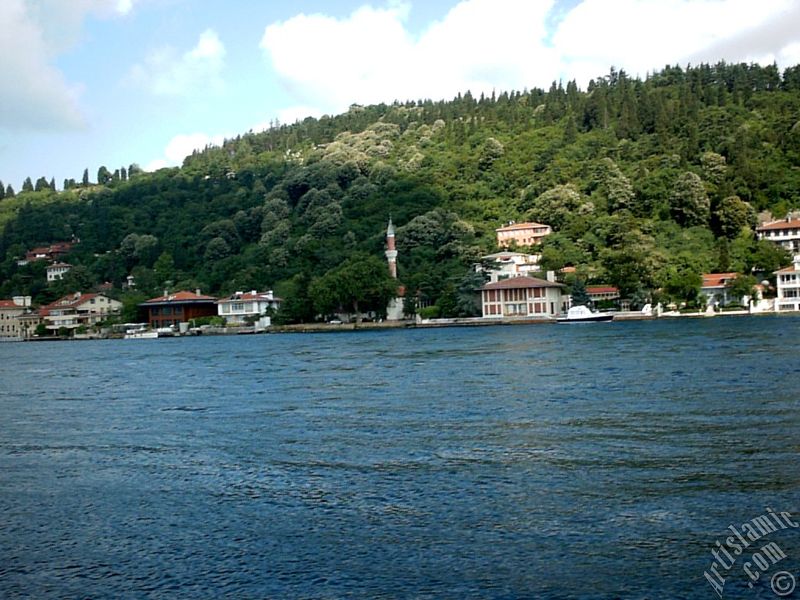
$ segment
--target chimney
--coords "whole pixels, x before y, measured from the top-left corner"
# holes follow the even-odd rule
[[[556,280],[555,272],[553,271],[547,271],[546,274],[546,280],[549,282],[555,282]]]
[[[195,292],[196,294],[197,295],[201,295],[201,291],[200,288],[196,288]]]

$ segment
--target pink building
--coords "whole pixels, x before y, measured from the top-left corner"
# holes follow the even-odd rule
[[[533,222],[527,222],[523,223],[512,223],[506,226],[496,229],[498,247],[506,248],[510,246],[513,242],[516,246],[521,247],[531,246],[539,244],[552,231],[551,226]]]

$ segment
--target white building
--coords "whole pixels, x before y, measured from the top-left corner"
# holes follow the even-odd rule
[[[568,296],[562,293],[564,285],[559,283],[526,276],[520,276],[506,279],[484,285],[481,290],[482,317],[487,318],[506,318],[513,317],[536,318],[553,318],[567,311]]]
[[[229,325],[237,325],[254,324],[261,328],[270,326],[272,320],[267,314],[269,310],[278,311],[282,299],[274,296],[272,291],[260,292],[253,290],[249,292],[239,291],[227,298],[219,300],[217,304],[218,315],[224,318]]]
[[[730,293],[728,286],[739,274],[735,272],[727,272],[725,273],[710,273],[702,275],[702,280],[700,294],[706,298],[706,304],[710,306],[725,306],[732,302],[738,302],[741,298],[733,298]]]
[[[794,256],[793,266],[788,267],[777,271],[777,296],[774,302],[774,307],[775,311],[796,311],[800,310],[800,254]]]
[[[46,267],[47,282],[53,282],[57,280],[61,280],[65,274],[71,270],[72,265],[66,263],[60,262],[56,262]]]
[[[800,252],[800,219],[793,219],[786,219],[762,225],[756,228],[758,238],[771,241],[781,245],[791,252]]]
[[[527,276],[531,275],[539,270],[538,263],[541,255],[504,251],[480,257],[482,262],[475,265],[475,271],[479,273],[486,273],[489,277],[489,282],[494,282],[512,277]]]

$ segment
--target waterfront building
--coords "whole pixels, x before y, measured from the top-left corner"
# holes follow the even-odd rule
[[[8,300],[0,300],[0,341],[19,340],[24,338],[24,329],[20,321],[23,316],[30,312],[31,296],[16,296]]]
[[[510,224],[496,229],[497,241],[497,245],[502,248],[507,248],[513,244],[519,247],[533,246],[539,244],[548,235],[553,232],[549,225],[532,222],[517,223],[511,222]]]
[[[769,240],[782,246],[791,252],[800,252],[800,219],[794,218],[788,218],[782,220],[764,224],[756,228],[756,232],[759,239]]]
[[[163,296],[153,298],[139,305],[143,309],[147,311],[147,320],[151,328],[171,327],[183,322],[189,322],[193,319],[218,315],[217,298],[201,294],[199,289],[195,292],[181,291],[170,294],[166,292]]]
[[[614,286],[602,285],[592,285],[590,286],[586,286],[586,292],[592,302],[610,301],[619,300],[620,298],[620,292],[618,288]]]
[[[475,264],[475,271],[478,273],[483,273],[489,277],[489,282],[494,282],[512,277],[529,276],[538,271],[540,255],[508,251],[504,251],[492,254],[481,257],[481,263]]]
[[[774,307],[775,311],[796,311],[800,310],[800,254],[796,254],[792,265],[776,272],[777,276],[777,295],[774,302]]]
[[[237,291],[232,295],[217,302],[217,314],[225,319],[227,324],[234,325],[256,324],[261,327],[269,327],[272,320],[267,316],[269,311],[276,311],[280,308],[281,299],[275,296],[272,291],[260,292],[253,290],[249,292]]]
[[[123,303],[102,294],[75,292],[42,307],[38,311],[42,321],[47,329],[54,332],[62,328],[73,329],[83,326],[89,327],[106,320],[113,315],[119,314]]]
[[[714,305],[725,306],[732,302],[737,302],[741,300],[740,298],[734,298],[729,291],[728,286],[739,274],[735,272],[728,272],[724,273],[713,273],[703,274],[700,292],[701,296],[705,296],[707,305]]]
[[[534,318],[552,318],[566,312],[568,296],[563,293],[564,285],[556,282],[525,276],[520,276],[485,284],[481,289],[482,317],[487,318],[521,317]]]
[[[53,282],[62,279],[65,274],[70,271],[72,267],[69,263],[57,262],[46,267],[46,274],[48,282]]]

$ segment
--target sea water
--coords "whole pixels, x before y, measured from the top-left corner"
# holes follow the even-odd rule
[[[717,541],[770,508],[800,518],[800,352],[800,317],[733,317],[639,322],[77,342],[0,344],[0,598],[714,598],[718,594],[707,578]],[[774,571],[800,575],[800,529],[787,528],[753,544],[722,574],[725,598],[775,598],[770,585]],[[754,579],[742,569],[749,556],[771,538],[787,556]]]

